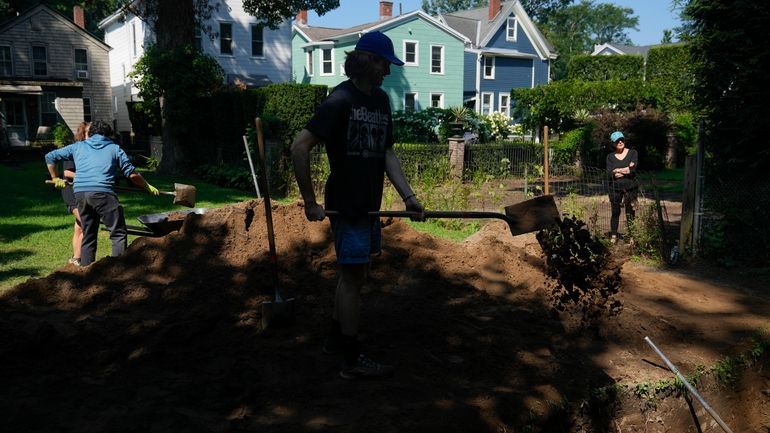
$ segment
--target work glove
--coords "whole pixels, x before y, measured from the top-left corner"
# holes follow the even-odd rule
[[[52,181],[54,185],[57,189],[63,189],[67,186],[67,182],[63,179],[58,177],[53,177]]]
[[[150,184],[148,183],[146,183],[146,188],[149,193],[155,196],[158,196],[159,194],[159,190]]]

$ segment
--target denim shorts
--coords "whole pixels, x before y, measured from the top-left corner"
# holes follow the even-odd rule
[[[361,264],[369,262],[369,256],[373,254],[378,254],[381,250],[382,239],[380,222],[379,218],[364,218],[353,220],[336,217],[332,217],[331,221],[332,233],[334,237],[335,248],[338,264]]]

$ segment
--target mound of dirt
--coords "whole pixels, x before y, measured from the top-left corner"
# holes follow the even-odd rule
[[[331,314],[335,279],[335,260],[328,223],[307,223],[300,205],[273,206],[280,285],[284,295],[296,297],[296,325],[290,329],[260,329],[261,303],[270,299],[273,290],[262,201],[250,201],[198,215],[188,215],[181,230],[161,238],[137,238],[120,258],[105,258],[85,269],[67,265],[45,278],[28,280],[0,297],[0,414],[4,431],[155,432],[317,431],[386,432],[610,431],[618,425],[625,431],[663,431],[673,424],[649,422],[650,412],[639,412],[636,399],[622,404],[614,418],[585,409],[593,391],[619,381],[632,383],[669,377],[641,340],[649,334],[685,372],[697,364],[709,365],[767,319],[768,303],[764,299],[679,277],[676,288],[649,285],[663,283],[665,275],[639,267],[624,268],[624,310],[589,333],[552,313],[542,258],[534,236],[511,237],[504,223],[491,223],[463,243],[451,243],[415,231],[398,219],[384,229],[384,249],[372,264],[362,304],[362,344],[373,357],[397,365],[393,379],[351,383],[338,378],[339,359],[320,351]],[[768,414],[749,407],[747,400],[768,408],[769,378],[759,375],[764,385],[746,387],[714,406],[735,431],[761,431],[754,428],[769,425]],[[671,404],[669,416],[689,412]]]

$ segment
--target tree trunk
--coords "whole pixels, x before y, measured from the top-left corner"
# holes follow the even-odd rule
[[[157,16],[154,27],[157,40],[157,46],[164,50],[171,50],[184,44],[193,43],[194,39],[195,17],[195,11],[193,1],[187,0],[156,0]],[[176,174],[180,168],[185,166],[184,153],[177,132],[177,127],[174,123],[173,118],[169,118],[168,111],[174,109],[174,102],[173,95],[164,95],[161,99],[161,106],[163,145],[163,156],[158,169],[160,173],[169,174]]]

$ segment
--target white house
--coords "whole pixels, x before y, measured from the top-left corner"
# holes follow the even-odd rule
[[[275,31],[259,24],[257,19],[244,11],[242,1],[221,0],[219,6],[203,26],[211,29],[210,35],[200,31],[195,39],[202,51],[216,59],[227,75],[228,84],[239,81],[250,87],[257,87],[276,82],[286,82],[291,80],[291,20],[284,21]],[[126,102],[138,100],[138,92],[128,75],[148,44],[155,40],[149,24],[123,8],[100,22],[99,26],[105,33],[105,42],[113,48],[109,55],[112,104],[117,131],[125,133],[131,130]]]

